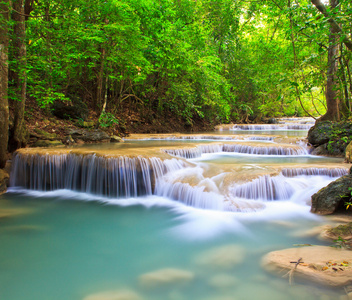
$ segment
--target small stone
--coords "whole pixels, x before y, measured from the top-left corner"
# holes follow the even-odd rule
[[[242,262],[243,262],[245,255],[245,249],[237,244],[233,244],[231,245],[227,245],[209,250],[199,256],[196,260],[197,263],[203,265],[208,265],[214,267],[228,269],[232,268]]]
[[[165,268],[167,269],[162,269],[154,271],[141,275],[139,278],[140,283],[144,286],[153,287],[160,285],[185,283],[190,281],[194,279],[194,275],[193,273],[186,270],[177,269],[169,268]]]
[[[126,290],[123,290],[119,291],[107,291],[90,295],[84,298],[83,300],[142,300],[142,299],[139,295],[132,291]]]
[[[219,274],[214,276],[208,281],[209,285],[215,288],[221,289],[226,288],[233,287],[239,283],[239,281],[236,277],[226,274]]]

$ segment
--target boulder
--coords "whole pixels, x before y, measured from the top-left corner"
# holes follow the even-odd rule
[[[317,123],[309,130],[308,135],[308,142],[316,148],[312,153],[318,155],[331,155],[341,157],[345,157],[345,150],[347,146],[351,141],[352,133],[352,123],[347,121],[339,122],[323,121]]]
[[[7,191],[7,187],[9,182],[9,175],[5,170],[1,169],[0,170],[0,194],[2,194],[6,192]]]
[[[352,187],[352,175],[345,175],[336,180],[332,182],[327,186],[321,189],[316,193],[312,197],[312,203],[311,212],[324,215],[331,214],[335,212],[340,208],[345,209],[344,205],[346,201],[349,201],[351,197],[351,192],[350,188]]]
[[[124,142],[123,139],[115,135],[112,135],[110,138],[110,142],[115,143]]]
[[[319,122],[312,127],[310,129],[308,133],[308,141],[311,145],[316,146],[318,146],[329,142],[330,136],[333,130],[332,125],[333,127],[333,123],[330,121],[322,121],[324,122]]]
[[[53,115],[61,119],[79,119],[86,120],[88,116],[89,112],[88,108],[87,107],[83,102],[79,101],[72,104],[69,104],[58,101],[57,101],[53,103],[52,107],[52,111]]]
[[[352,251],[326,246],[308,246],[310,247],[293,248],[270,252],[262,258],[262,266],[268,271],[276,274],[281,277],[286,273],[289,279],[299,278],[327,286],[338,287],[344,286],[352,284]],[[296,267],[294,262],[298,262],[300,259],[300,263]]]
[[[67,132],[73,139],[77,140],[76,139],[82,140],[85,142],[109,142],[110,140],[110,136],[105,132],[98,129],[93,130],[79,129],[71,129]]]

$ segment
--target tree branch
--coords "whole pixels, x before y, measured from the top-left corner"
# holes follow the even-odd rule
[[[312,4],[326,17],[333,28],[335,32],[342,34],[343,39],[340,41],[343,42],[350,51],[352,51],[352,42],[347,36],[339,25],[329,14],[326,9],[325,5],[319,0],[311,0]]]

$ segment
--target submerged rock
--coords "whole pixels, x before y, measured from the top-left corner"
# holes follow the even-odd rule
[[[7,187],[9,182],[9,175],[5,170],[1,169],[0,170],[0,194],[2,194],[6,192],[7,191]]]
[[[316,193],[312,197],[312,203],[311,212],[324,215],[331,214],[335,212],[340,208],[345,209],[344,205],[346,201],[350,201],[351,196],[351,192],[350,188],[352,187],[352,175],[346,175],[332,182],[327,186],[323,188]]]
[[[88,296],[83,299],[84,300],[142,300],[141,296],[140,296],[136,293],[132,291],[126,290],[123,290],[119,291],[107,291],[94,294]]]
[[[223,274],[219,274],[215,275],[209,279],[208,284],[212,287],[220,289],[230,288],[235,286],[240,283],[239,282],[238,278],[235,277],[231,275],[225,273]]]
[[[309,246],[311,247],[293,248],[271,252],[262,258],[262,266],[268,271],[276,274],[282,277],[284,271],[291,272],[292,278],[299,278],[321,284],[336,287],[352,284],[352,251],[325,246]],[[296,264],[290,262],[296,262],[301,258],[302,263],[298,264],[296,268],[292,271]]]
[[[221,268],[225,269],[229,269],[243,262],[245,257],[245,250],[242,246],[235,244],[230,244],[232,245],[227,245],[209,250],[200,255],[196,260],[197,263],[203,265],[207,265],[211,267]]]
[[[194,275],[192,272],[185,270],[169,268],[165,268],[167,269],[162,269],[154,271],[141,275],[139,278],[140,283],[144,286],[153,287],[161,285],[170,284],[174,284],[185,283],[190,281],[194,279]]]

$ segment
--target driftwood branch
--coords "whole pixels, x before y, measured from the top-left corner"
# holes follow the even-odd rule
[[[295,264],[293,268],[282,277],[284,277],[288,276],[289,278],[289,284],[292,285],[293,283],[293,278],[294,272],[298,266],[299,264],[304,263],[302,260],[302,258],[300,258],[296,261],[291,262],[289,263],[293,263]]]

